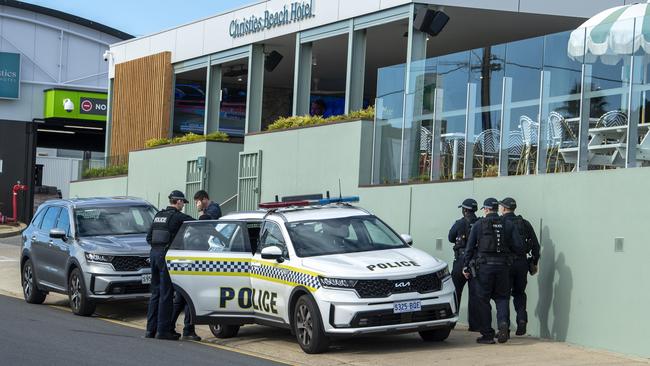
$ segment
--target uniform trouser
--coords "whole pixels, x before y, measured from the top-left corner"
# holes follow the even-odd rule
[[[464,262],[464,256],[461,255],[454,260],[452,270],[452,278],[455,288],[458,307],[460,307],[463,288],[468,281],[464,276],[462,271]],[[480,322],[476,308],[477,299],[476,299],[473,281],[469,281],[468,286],[468,292],[469,296],[468,303],[468,319],[469,329],[478,331]]]
[[[491,307],[490,300],[492,299],[495,301],[497,313],[497,323],[500,327],[503,324],[509,326],[509,306],[510,286],[509,265],[480,264],[478,271],[477,277],[474,281],[476,282],[476,294],[478,301],[477,305],[481,323],[480,328],[481,334],[485,337],[494,337],[495,331],[492,327]]]
[[[510,279],[512,288],[511,295],[512,295],[514,308],[516,312],[516,318],[518,324],[522,322],[527,323],[528,318],[526,308],[527,297],[525,292],[527,284],[528,269],[529,269],[527,258],[516,258],[513,263],[510,269]]]
[[[150,252],[151,272],[152,276],[151,281],[151,296],[148,308],[147,323],[147,332],[152,334],[159,333],[170,333],[173,329],[171,323],[173,304],[173,289],[171,279],[165,261],[166,249],[159,247],[152,247]]]
[[[183,335],[185,336],[195,334],[195,328],[191,321],[191,315],[189,305],[181,293],[176,290],[174,294],[173,305],[173,309],[172,324],[174,327],[182,311],[184,314],[184,322]]]

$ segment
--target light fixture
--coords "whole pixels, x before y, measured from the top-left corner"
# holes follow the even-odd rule
[[[107,49],[107,50],[104,51],[103,56],[103,60],[107,62],[113,59],[113,55],[112,51],[111,51]]]
[[[317,66],[318,64],[317,58],[316,57],[312,57],[312,66]]]
[[[63,107],[66,112],[71,112],[73,111],[75,107],[73,102],[69,99],[67,98],[63,100]]]
[[[103,131],[103,128],[101,127],[82,126],[67,125],[64,125],[65,128],[80,129],[94,130]]]
[[[77,132],[71,131],[56,130],[46,129],[37,129],[38,132],[58,133],[61,134],[74,134]]]

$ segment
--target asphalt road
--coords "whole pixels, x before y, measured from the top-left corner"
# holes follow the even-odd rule
[[[273,362],[192,342],[168,341],[143,338],[143,331],[94,318],[76,316],[67,311],[44,305],[30,305],[21,300],[0,295],[0,352],[2,365],[44,365],[52,366],[63,365],[153,365],[157,366],[172,365],[243,365],[281,365]]]

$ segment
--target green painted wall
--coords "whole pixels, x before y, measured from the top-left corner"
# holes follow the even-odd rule
[[[129,166],[128,193],[132,196],[142,197],[158,207],[165,207],[168,202],[167,198],[170,192],[175,189],[183,191],[189,198],[196,192],[186,192],[186,178],[187,162],[196,159],[201,156],[206,156],[210,165],[207,190],[214,201],[221,202],[235,194],[237,181],[237,162],[239,152],[244,148],[241,144],[214,142],[199,142],[195,143],[175,145],[133,152],[129,153]]]
[[[205,156],[209,165],[207,190],[214,201],[221,203],[235,195],[237,190],[238,156],[243,149],[243,144],[216,142],[196,142],[196,143],[173,145],[133,152],[129,153],[129,172],[128,177],[77,181],[71,184],[71,197],[113,196],[126,195],[145,199],[157,207],[161,208],[167,206],[169,193],[176,189],[183,191],[190,201],[195,192],[186,192],[186,180],[187,162]],[[236,199],[222,208],[225,213],[236,209]]]
[[[340,178],[343,194],[352,194],[358,191],[360,171],[365,180],[369,181],[372,140],[372,122],[367,121],[350,122],[247,136],[244,149],[247,153],[262,150],[262,160],[261,201],[272,201],[276,194],[282,196],[325,192],[328,189],[332,195],[338,195]]]
[[[336,192],[340,176],[344,194],[360,194],[361,205],[384,219],[399,232],[412,234],[417,247],[451,263],[452,259],[451,243],[446,241],[448,229],[460,215],[458,205],[464,198],[473,197],[480,202],[489,196],[500,198],[511,196],[517,199],[520,213],[530,220],[541,240],[542,254],[539,275],[529,278],[528,294],[529,332],[536,336],[650,358],[650,334],[645,313],[650,296],[645,283],[650,274],[646,259],[650,257],[650,226],[643,224],[648,212],[647,195],[650,169],[631,169],[499,178],[486,178],[466,181],[383,187],[358,188],[359,174],[370,163],[359,158],[366,152],[372,124],[356,122],[258,135],[246,137],[245,151],[263,150],[262,187],[262,200],[272,200],[275,194],[284,195],[330,191]],[[614,240],[617,236],[625,239],[623,252],[614,252]],[[442,248],[436,248],[437,239],[441,240]],[[461,312],[466,315],[466,305],[462,304]]]
[[[121,176],[119,177],[105,178],[77,181],[70,183],[70,197],[77,197],[81,198],[92,197],[119,196],[125,196],[127,193],[127,176]]]

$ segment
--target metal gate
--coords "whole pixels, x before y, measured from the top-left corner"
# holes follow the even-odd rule
[[[200,157],[195,160],[191,160],[187,162],[186,177],[186,188],[185,193],[190,203],[185,206],[185,213],[193,217],[198,218],[198,211],[192,199],[193,195],[199,190],[203,189],[207,186],[208,168],[206,157]]]
[[[239,155],[238,182],[238,191],[237,210],[240,211],[253,210],[257,209],[260,201],[261,179],[261,165],[262,151],[248,153],[240,152]]]

